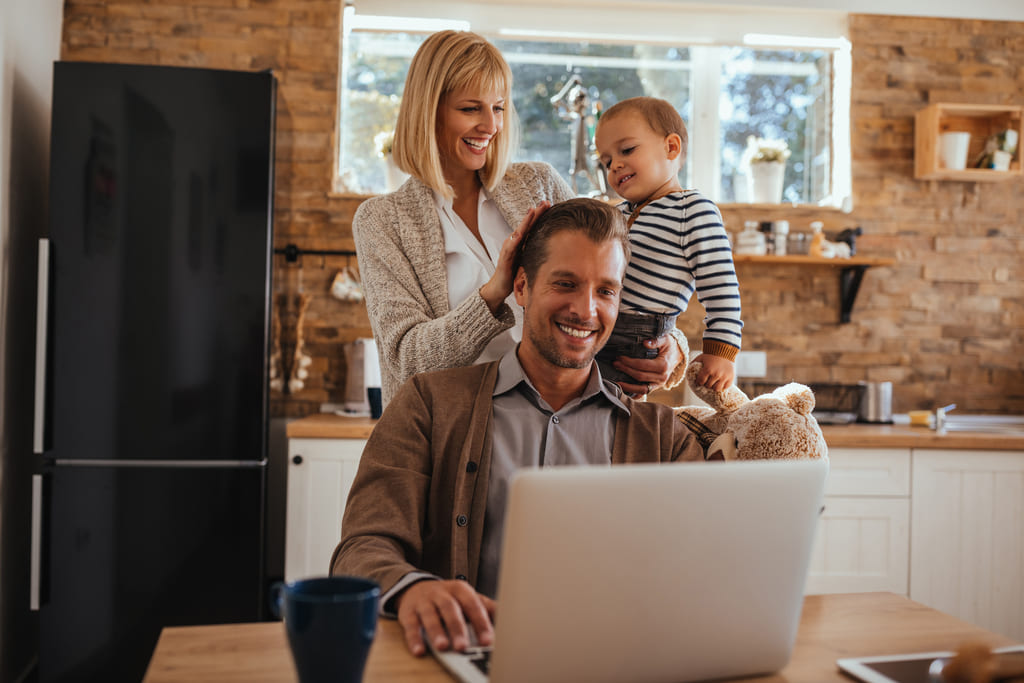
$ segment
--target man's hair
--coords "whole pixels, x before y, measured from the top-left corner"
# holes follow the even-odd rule
[[[395,163],[401,170],[414,176],[448,199],[454,198],[454,192],[444,179],[436,133],[439,106],[446,95],[464,88],[481,92],[496,90],[505,98],[503,129],[491,141],[487,149],[485,165],[480,172],[481,181],[488,190],[492,190],[505,174],[518,143],[518,120],[511,98],[513,76],[509,66],[497,48],[479,35],[471,32],[447,30],[430,35],[419,48],[410,63],[396,125],[392,155]]]
[[[681,157],[685,160],[688,149],[688,133],[685,124],[676,109],[668,102],[663,99],[645,96],[639,96],[620,101],[608,109],[600,116],[599,122],[606,122],[624,113],[635,112],[645,119],[652,130],[663,137],[673,134],[679,135],[681,139]]]
[[[617,241],[621,246],[627,263],[629,259],[630,251],[626,222],[620,210],[605,202],[589,198],[573,198],[553,205],[537,218],[520,247],[517,264],[524,269],[528,283],[532,284],[537,272],[548,256],[548,244],[553,236],[566,231],[579,232],[598,245],[608,241]]]

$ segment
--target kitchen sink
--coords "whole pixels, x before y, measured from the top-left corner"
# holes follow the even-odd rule
[[[949,413],[945,417],[945,431],[964,431],[991,432],[1006,434],[1024,435],[1024,415],[1000,415],[966,414]]]

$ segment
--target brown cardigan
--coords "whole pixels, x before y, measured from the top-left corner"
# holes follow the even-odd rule
[[[373,577],[385,592],[410,571],[424,571],[446,578],[464,578],[475,586],[479,564],[491,453],[491,406],[498,362],[415,375],[400,388],[368,440],[349,494],[342,522],[342,538],[331,559],[331,573]],[[668,406],[623,399],[632,415],[619,412],[612,455],[613,464],[640,462],[704,460],[703,448]]]

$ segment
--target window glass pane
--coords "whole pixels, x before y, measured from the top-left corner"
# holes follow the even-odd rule
[[[788,202],[815,203],[831,194],[831,59],[829,53],[818,51],[751,50],[733,47],[724,49],[719,110],[721,123],[722,163],[722,202],[748,201],[745,170],[741,165],[749,136],[785,141],[791,154],[786,165],[783,200]]]
[[[690,88],[689,52],[687,48],[635,45],[605,45],[593,43],[548,43],[498,40],[494,42],[512,67],[514,79],[513,99],[520,117],[522,138],[517,159],[546,161],[551,164],[570,182],[574,159],[573,148],[576,108],[570,100],[572,92],[564,93],[558,108],[552,102],[573,76],[578,77],[586,97],[583,109],[585,140],[589,149],[592,144],[596,112],[628,97],[647,95],[667,99],[687,118]],[[589,176],[583,172],[582,157],[577,160],[576,189],[583,194],[604,190],[599,165],[588,148]]]
[[[339,158],[339,177],[348,192],[369,194],[384,191],[386,187],[386,166],[379,147],[385,136],[394,129],[405,79],[412,56],[426,37],[422,34],[367,32],[351,32],[343,47],[342,64],[342,91],[340,95]]]
[[[524,41],[491,38],[511,65],[514,77],[513,100],[520,117],[522,137],[516,160],[540,160],[552,164],[583,195],[603,189],[603,178],[590,148],[596,112],[630,96],[647,95],[666,99],[678,109],[689,127],[691,150],[680,176],[683,187],[692,187],[696,168],[703,193],[719,202],[748,202],[747,179],[741,164],[749,136],[785,140],[791,152],[786,168],[783,201],[815,204],[832,196],[832,117],[833,57],[827,50],[771,50],[728,47],[605,44],[575,41]],[[358,30],[347,35],[343,45],[339,137],[339,177],[345,191],[366,194],[388,190],[386,163],[378,148],[382,137],[393,130],[409,61],[426,36],[413,33]],[[582,112],[586,154],[576,156],[577,173],[572,177],[574,132],[579,118],[568,93],[558,94],[576,76],[586,97]],[[695,150],[694,139],[719,141]],[[693,113],[718,112],[703,118],[703,130]],[[698,76],[711,87],[694,87]],[[702,72],[695,64],[715,64]],[[696,100],[705,91],[707,102]]]

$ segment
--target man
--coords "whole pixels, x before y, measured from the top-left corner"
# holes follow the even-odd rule
[[[370,576],[382,585],[384,614],[397,614],[411,653],[425,653],[422,631],[438,649],[468,647],[467,621],[472,624],[482,645],[492,643],[499,558],[508,485],[515,470],[525,467],[703,459],[703,450],[669,407],[630,400],[615,384],[603,381],[594,359],[614,327],[628,252],[627,229],[619,210],[594,199],[574,199],[553,206],[538,218],[524,241],[513,292],[524,313],[523,338],[518,347],[496,362],[415,375],[398,390],[366,444],[344,513],[342,539],[332,558],[332,573]]]

